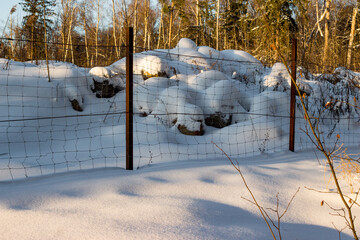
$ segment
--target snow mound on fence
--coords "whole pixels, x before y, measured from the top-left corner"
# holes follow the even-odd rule
[[[174,125],[177,126],[184,126],[189,131],[193,132],[197,131],[201,131],[202,125],[204,121],[202,109],[200,107],[190,103],[189,99],[191,99],[187,91],[181,88],[177,87],[170,87],[163,90],[160,94],[158,103],[153,113],[153,114],[161,120],[161,122],[170,127]]]
[[[199,131],[205,119],[216,117],[224,119],[232,124],[257,120],[262,121],[262,117],[284,117],[289,115],[289,97],[288,93],[291,83],[291,79],[284,64],[276,63],[270,68],[265,68],[260,61],[245,51],[237,50],[228,50],[218,51],[210,47],[204,46],[197,47],[194,41],[183,37],[173,49],[159,49],[134,54],[134,95],[136,112],[141,113],[146,116],[156,116],[165,126],[169,127],[182,125],[190,130]],[[307,100],[314,112],[325,105],[316,96],[323,96],[330,91],[338,91],[347,83],[335,79],[346,79],[350,78],[357,80],[356,75],[343,69],[337,69],[332,77],[338,84],[333,85],[326,83],[320,83],[314,80],[316,77],[307,72],[311,79],[306,79],[301,70],[298,74],[297,83],[301,91],[311,97]],[[90,70],[90,76],[100,81],[108,80],[112,84],[125,87],[126,57],[109,66],[101,68],[97,67]],[[191,111],[202,117],[189,117]],[[358,113],[353,110],[349,113],[353,116]],[[342,109],[342,106],[334,106],[334,109]]]
[[[149,118],[155,118],[163,124],[168,129],[177,128],[192,132],[208,132],[208,127],[214,127],[223,128],[232,125],[246,124],[264,121],[264,117],[281,118],[289,116],[289,91],[291,80],[286,68],[282,63],[276,63],[270,68],[266,68],[255,58],[248,53],[238,50],[228,50],[218,51],[210,47],[204,46],[197,47],[191,39],[181,39],[174,49],[159,49],[134,54],[134,102],[135,112]],[[307,95],[305,101],[311,114],[315,115],[330,101],[329,107],[321,113],[326,117],[332,117],[347,116],[353,120],[348,120],[349,128],[358,125],[359,110],[355,107],[359,98],[359,89],[355,87],[360,83],[360,75],[343,68],[337,68],[333,74],[317,76],[309,74],[304,75],[299,70],[297,82],[301,91]],[[55,95],[53,99],[63,98],[70,101],[76,100],[80,108],[85,108],[89,101],[89,89],[101,97],[100,90],[93,90],[94,86],[100,83],[100,87],[111,85],[117,91],[123,90],[126,85],[126,57],[108,66],[102,67],[95,67],[89,70],[76,67],[74,64],[50,62],[51,83],[40,83],[46,85],[50,85],[54,87],[49,95]],[[47,69],[44,61],[40,61],[40,66],[29,63],[18,63],[10,61],[10,67],[16,68],[27,67],[27,74],[39,75],[45,79],[47,74]],[[223,123],[213,123],[218,120]],[[7,60],[1,60],[5,64]]]
[[[137,74],[143,74],[147,76],[157,76],[162,73],[166,73],[168,70],[167,62],[161,58],[157,56],[149,55],[137,55],[134,62],[134,73]]]
[[[262,74],[263,66],[261,62],[247,52],[239,50],[221,50],[221,56],[223,60],[219,63],[221,66],[221,71],[231,73],[231,74],[235,73],[235,78],[253,83],[256,83],[257,75]]]
[[[102,79],[108,79],[112,77],[114,75],[110,69],[106,67],[95,67],[91,69],[90,69],[89,73],[96,81],[101,82],[104,80]]]
[[[182,40],[181,38],[176,46],[176,48],[187,48],[195,50],[197,49],[196,43],[190,39],[186,38],[182,38]]]
[[[203,107],[205,114],[210,114],[220,112],[228,114],[232,114],[234,110],[239,104],[240,93],[230,80],[223,80],[215,83],[204,91],[201,105]]]
[[[210,70],[208,71],[204,71],[194,76],[192,76],[188,77],[188,81],[187,82],[189,86],[197,90],[203,90],[209,87],[218,81],[228,79],[228,77],[223,73],[219,71],[214,70]]]
[[[167,78],[159,77],[155,77],[148,79],[142,84],[136,84],[134,87],[134,106],[138,112],[143,113],[147,115],[151,113],[155,108],[158,103],[159,99],[159,95],[162,90],[170,87],[176,85],[176,81]]]
[[[265,88],[269,88],[269,90],[280,91],[285,91],[290,88],[291,82],[291,78],[284,64],[282,63],[275,63],[272,68],[270,74],[265,76],[263,81],[263,85]]]
[[[221,53],[217,50],[213,48],[206,46],[201,46],[198,48],[198,52],[199,52],[209,59],[220,60],[222,59],[222,57]]]
[[[256,118],[264,116],[283,117],[288,117],[290,113],[290,97],[288,93],[282,92],[268,91],[264,91],[253,98],[252,104],[250,108],[250,113],[252,113],[255,115],[252,117]]]
[[[61,62],[49,61],[50,84],[56,85],[57,96],[54,99],[57,101],[59,97],[64,98],[70,101],[74,110],[78,111],[82,111],[84,106],[84,99],[87,94],[89,85],[87,79],[86,75],[82,69],[73,64],[69,63]],[[47,66],[46,61],[40,61],[38,66],[40,70],[42,77],[47,77]]]

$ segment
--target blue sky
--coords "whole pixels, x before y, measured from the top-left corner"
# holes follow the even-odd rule
[[[21,0],[0,0],[0,37],[2,36],[4,28],[10,12],[11,8],[15,5],[17,5],[17,10],[13,15],[13,19],[16,23],[17,22],[21,23],[23,15],[23,13],[21,9],[20,2],[24,2]],[[111,0],[104,0],[103,2],[106,4],[111,5]],[[152,4],[155,4],[159,1],[153,0],[151,0]],[[120,2],[120,0],[117,0],[117,2]],[[9,27],[9,22],[8,25],[7,27]],[[60,0],[57,1],[60,2]]]
[[[11,9],[14,5],[18,5],[17,7],[17,11],[13,14],[13,18],[16,22],[16,19],[20,19],[18,20],[21,21],[22,15],[21,11],[21,7],[19,4],[20,0],[0,0],[0,27],[1,33],[0,33],[2,36],[4,26],[5,26],[7,20]]]

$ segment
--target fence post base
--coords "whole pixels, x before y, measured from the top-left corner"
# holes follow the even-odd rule
[[[126,36],[126,170],[133,170],[133,28],[128,26]]]
[[[296,90],[295,85],[293,81],[291,81],[291,87],[290,108],[290,125],[289,146],[289,150],[293,152],[294,152],[295,148],[294,146],[295,144],[295,118],[296,98],[295,94]],[[295,81],[296,83],[296,71],[297,51],[297,39],[293,37],[292,42],[292,48],[291,73],[292,77]]]

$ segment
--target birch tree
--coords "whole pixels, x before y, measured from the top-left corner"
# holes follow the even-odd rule
[[[354,39],[356,24],[356,19],[358,12],[358,6],[356,6],[353,8],[352,21],[351,26],[351,30],[349,40],[348,50],[347,55],[347,68],[350,69],[351,67],[352,55]]]
[[[324,39],[324,45],[323,50],[324,48],[323,55],[323,71],[327,71],[328,69],[327,65],[328,63],[329,47],[330,29],[330,5],[332,0],[325,0],[325,20]]]
[[[133,45],[135,49],[136,52],[137,42],[137,34],[138,18],[138,10],[137,12],[138,8],[138,0],[135,0],[134,5],[134,17],[133,24],[134,30]]]
[[[84,41],[86,57],[86,66],[89,67],[90,67],[90,59],[88,45],[88,35],[87,18],[87,9],[86,11],[87,2],[88,1],[84,0],[82,4],[81,11],[82,24],[84,32]]]
[[[117,58],[121,57],[120,56],[117,46],[116,29],[116,19],[115,4],[115,0],[112,0],[112,12],[113,14],[112,19],[113,25],[112,23],[113,27],[113,36],[114,44],[116,55]]]
[[[174,0],[172,0],[170,10],[169,8],[170,12],[169,26],[168,47],[170,50],[171,48],[172,32],[173,24],[174,8],[174,4],[175,6]]]
[[[219,50],[219,22],[220,6],[220,0],[217,0],[216,16],[216,50]]]
[[[95,64],[98,65],[98,47],[99,33],[100,17],[101,17],[100,14],[100,0],[97,0],[97,19],[95,33]]]

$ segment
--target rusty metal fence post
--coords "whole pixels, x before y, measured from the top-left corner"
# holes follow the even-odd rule
[[[289,145],[289,150],[294,152],[295,146],[295,117],[296,99],[296,95],[295,97],[296,91],[295,85],[292,80],[291,83],[291,87],[290,108],[290,124]],[[293,79],[296,81],[296,76],[297,48],[297,39],[293,37],[292,41],[291,70],[291,74]]]
[[[126,170],[133,170],[133,28],[128,26],[126,34]]]

